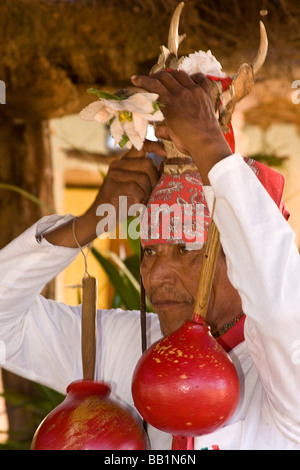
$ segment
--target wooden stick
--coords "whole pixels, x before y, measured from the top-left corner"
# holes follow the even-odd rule
[[[211,291],[212,284],[215,268],[220,246],[219,237],[219,233],[217,228],[213,220],[212,220],[210,224],[207,237],[206,248],[200,274],[198,289],[194,307],[193,321],[198,322],[202,319],[206,318]]]
[[[96,356],[96,323],[97,301],[97,280],[93,277],[84,277],[82,284],[82,354],[83,376],[84,379],[90,379],[94,381]]]

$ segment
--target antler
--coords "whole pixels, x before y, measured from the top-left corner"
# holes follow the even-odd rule
[[[253,64],[252,69],[253,67],[253,71],[254,77],[260,69],[264,63],[267,54],[268,48],[268,40],[266,30],[264,25],[262,21],[260,21],[260,44],[258,52]]]
[[[152,67],[150,73],[155,73],[166,68],[177,68],[179,63],[178,56],[178,50],[179,46],[186,36],[186,34],[180,35],[178,33],[180,19],[182,11],[185,5],[184,2],[180,2],[176,8],[172,16],[169,30],[168,41],[168,48],[161,46],[161,52],[159,56],[157,64]]]
[[[177,57],[178,55],[178,50],[179,46],[186,36],[186,34],[180,35],[178,34],[179,28],[179,24],[182,11],[185,5],[182,1],[176,8],[174,12],[172,17],[169,31],[168,42],[168,47],[169,51]]]
[[[222,94],[222,108],[220,115],[219,122],[222,128],[226,131],[230,122],[235,106],[239,101],[250,93],[254,84],[254,79],[264,62],[267,54],[268,46],[268,42],[266,30],[264,25],[260,20],[260,43],[257,55],[252,66],[246,63],[241,66],[237,73],[232,77],[232,83],[228,90]]]

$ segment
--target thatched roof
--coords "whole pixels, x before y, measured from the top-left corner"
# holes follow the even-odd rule
[[[7,105],[0,110],[17,118],[32,114],[45,118],[77,112],[87,98],[85,91],[89,85],[112,89],[128,84],[131,75],[135,73],[148,73],[152,65],[156,62],[161,44],[166,44],[170,17],[179,1],[172,0],[2,0],[0,6],[0,79],[5,81],[7,88]],[[263,19],[267,29],[269,40],[269,53],[264,67],[259,77],[260,84],[259,99],[273,101],[274,97],[273,91],[268,84],[270,78],[276,77],[276,99],[279,95],[291,107],[290,96],[286,96],[294,79],[300,79],[300,3],[296,0],[255,0],[247,1],[233,0],[229,2],[224,0],[186,0],[180,24],[180,32],[188,34],[180,49],[181,54],[210,49],[221,62],[228,73],[235,72],[242,62],[254,60],[259,41],[259,20]],[[291,112],[300,113],[294,104]]]

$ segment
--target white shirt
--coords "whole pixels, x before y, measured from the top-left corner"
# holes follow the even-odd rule
[[[240,155],[236,154],[218,163],[209,173],[211,188],[206,188],[207,198],[212,189],[216,198],[215,220],[220,232],[221,242],[227,258],[229,278],[240,294],[246,316],[245,329],[245,341],[229,353],[239,374],[241,388],[239,405],[230,422],[214,433],[195,438],[195,450],[218,444],[220,449],[300,449],[300,316],[300,257],[294,242],[294,234],[273,201]],[[52,216],[43,219],[0,251],[1,276],[0,283],[0,341],[5,347],[5,369],[64,393],[70,382],[82,378],[80,306],[72,307],[41,297],[40,293],[44,285],[66,267],[78,255],[78,250],[50,245],[44,238],[40,244],[35,236],[65,221],[67,217]],[[132,406],[131,379],[134,368],[141,354],[139,312],[126,312],[119,310],[106,310],[98,312],[96,378],[110,383],[115,397]],[[171,449],[171,436],[150,427],[149,431],[152,449]],[[162,337],[156,314],[148,314],[148,345]]]

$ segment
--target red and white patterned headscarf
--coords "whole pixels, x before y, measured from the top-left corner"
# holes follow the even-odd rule
[[[207,203],[204,196],[203,185],[199,172],[193,170],[193,172],[177,175],[162,174],[162,175],[149,200],[146,213],[141,223],[141,242],[143,246],[162,243],[193,244],[194,249],[201,248],[204,244],[207,237],[207,233],[211,218]],[[284,178],[281,174],[265,165],[250,158],[244,158],[245,162],[249,165],[279,208],[286,219],[288,219],[289,214],[285,208],[282,198],[284,182]]]

